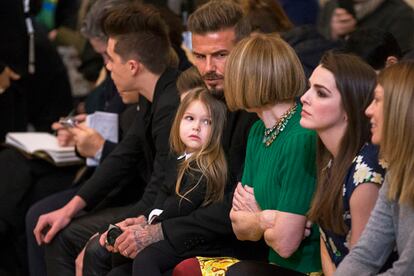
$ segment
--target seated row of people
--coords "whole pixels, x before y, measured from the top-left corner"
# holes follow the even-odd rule
[[[376,147],[369,145],[369,124],[363,113],[372,96],[376,83],[375,71],[356,57],[342,54],[326,54],[310,78],[310,88],[304,95],[306,83],[302,66],[293,49],[277,35],[253,35],[236,44],[236,27],[243,15],[239,7],[231,2],[212,1],[199,9],[190,17],[189,28],[192,34],[195,65],[205,86],[216,99],[203,88],[189,91],[175,115],[178,99],[175,83],[179,72],[168,67],[171,57],[166,27],[158,13],[149,7],[129,3],[115,7],[104,16],[103,29],[109,37],[107,50],[108,60],[107,67],[119,93],[136,93],[140,95],[139,111],[131,128],[122,141],[78,191],[68,193],[56,206],[56,199],[50,198],[35,205],[29,215],[34,233],[38,244],[45,244],[46,269],[48,274],[74,275],[76,269],[86,275],[106,274],[111,275],[160,275],[170,272],[182,260],[197,256],[228,256],[227,263],[235,263],[242,259],[266,260],[279,266],[239,262],[227,271],[237,275],[261,268],[270,273],[317,273],[322,269],[318,251],[321,243],[323,270],[328,275],[360,237],[374,203],[385,172],[378,164]],[[130,201],[106,200],[129,185],[136,187]],[[123,232],[111,245],[106,230],[109,223],[117,223]],[[309,226],[308,219],[321,225],[322,240],[320,244],[317,225]],[[131,181],[130,175],[137,175],[140,181]],[[263,247],[262,238],[268,247]]]

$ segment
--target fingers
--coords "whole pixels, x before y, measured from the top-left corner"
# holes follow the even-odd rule
[[[61,125],[59,122],[54,122],[51,127],[54,131],[55,130],[63,129],[62,123]]]
[[[247,185],[246,185],[242,188],[244,188],[244,192],[245,191],[249,194],[254,195],[254,188]]]
[[[121,228],[123,231],[123,233],[115,240],[114,247],[115,250],[121,252],[122,249],[125,249],[125,245],[121,246],[121,249],[120,246],[127,238],[130,232],[127,228],[125,228],[121,227]]]
[[[75,116],[76,121],[80,123],[85,121],[87,116],[87,114],[83,113],[84,114],[79,114]]]
[[[8,70],[9,77],[13,80],[17,80],[20,79],[20,75],[18,74],[8,67],[5,69]]]
[[[36,241],[39,246],[43,243],[44,236],[43,231],[48,225],[48,223],[42,219],[42,215],[39,219],[37,224],[35,228],[34,229],[33,233],[35,237]]]
[[[103,247],[107,245],[106,242],[107,235],[107,231],[106,231],[102,234],[101,235],[99,239],[99,242],[102,247]]]
[[[344,9],[340,8],[335,9],[335,10],[331,20],[331,27],[332,37],[336,40],[339,36],[343,36],[351,32],[355,29],[356,23],[356,21],[354,17]]]
[[[73,136],[67,129],[59,129],[57,132],[57,140],[59,145],[62,146],[67,146],[72,145],[74,141],[73,140],[74,137]]]
[[[307,219],[305,226],[303,239],[305,239],[305,238],[310,236],[312,232],[312,230],[313,222],[308,220]]]
[[[61,228],[59,227],[58,226],[56,222],[55,225],[54,223],[46,234],[44,238],[44,243],[51,243],[49,242],[53,239],[57,232],[59,232]]]
[[[87,126],[86,123],[77,123],[75,129],[77,128],[84,131],[88,131],[93,130],[93,129]]]
[[[126,230],[122,235],[118,237],[116,241],[114,246],[119,253],[126,257],[131,257],[132,255],[136,255],[137,247],[135,240],[134,233],[134,231],[130,230]]]
[[[232,206],[234,210],[235,211],[239,211],[243,209],[243,205],[238,198],[234,197],[233,199],[233,203]]]

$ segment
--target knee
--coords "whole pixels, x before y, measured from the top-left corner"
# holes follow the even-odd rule
[[[106,248],[100,245],[99,240],[100,235],[96,235],[88,241],[85,247],[84,259],[84,263],[87,263],[89,259],[90,261],[95,262],[102,259],[110,258],[111,254],[110,252],[106,250]]]
[[[200,263],[198,262],[197,258],[191,258],[183,261],[176,266],[173,271],[173,276],[183,276],[188,275],[201,276],[202,274],[200,267]]]
[[[26,214],[25,221],[26,227],[29,231],[33,231],[37,223],[39,216],[43,213],[40,209],[38,205],[39,204],[35,204],[31,206]]]

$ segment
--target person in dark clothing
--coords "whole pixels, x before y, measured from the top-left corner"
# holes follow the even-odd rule
[[[414,9],[402,0],[368,0],[352,1],[353,12],[344,8],[339,7],[339,0],[330,0],[323,7],[319,16],[318,25],[319,30],[326,38],[336,40],[345,38],[352,32],[361,27],[367,27],[380,28],[391,33],[397,40],[403,52],[407,51],[414,47],[414,34],[411,30],[411,27],[414,23]]]
[[[142,245],[142,249],[149,245],[155,240],[166,240],[174,249],[180,258],[190,258],[198,255],[207,256],[237,256],[241,258],[266,259],[265,246],[237,241],[232,231],[229,215],[233,191],[240,176],[244,160],[247,138],[250,127],[257,119],[256,115],[241,111],[236,112],[227,112],[227,122],[223,135],[222,143],[229,166],[229,178],[227,182],[223,201],[214,203],[208,206],[194,210],[190,215],[183,217],[177,217],[166,220],[158,224],[149,226],[145,241]],[[225,62],[228,55],[236,43],[235,26],[243,16],[239,6],[229,1],[211,1],[196,12],[190,17],[188,27],[192,33],[193,51],[195,58],[195,65],[209,91],[223,100],[223,83]],[[95,238],[89,242],[85,257],[84,268],[88,267],[89,271],[95,268],[95,273],[100,274],[99,269],[112,262],[109,254],[105,254],[106,249],[100,245],[98,239]],[[146,192],[143,197],[129,212],[128,217],[139,217],[151,206],[152,202],[150,194]],[[132,270],[131,262],[119,267],[112,275],[120,275]],[[129,224],[134,224],[134,220],[128,220]],[[149,183],[147,190],[151,187]]]
[[[379,71],[389,66],[398,62],[402,56],[402,51],[396,39],[391,33],[378,28],[360,28],[349,35],[349,36],[341,50],[346,53],[351,53],[359,56],[366,62],[374,68],[374,70]]]
[[[145,186],[149,182],[151,201],[156,195],[158,186],[163,182],[165,163],[169,152],[168,141],[169,132],[178,102],[175,81],[179,72],[168,67],[170,47],[167,35],[166,26],[157,12],[152,8],[134,4],[129,5],[120,5],[111,11],[104,22],[105,31],[109,36],[107,52],[108,61],[106,65],[117,88],[120,93],[140,92],[140,105],[146,106],[145,112],[139,112],[134,123],[124,139],[97,169],[93,175],[69,201],[64,207],[41,216],[33,232],[39,244],[46,244],[46,261],[48,274],[74,275],[74,261],[91,235],[106,225],[122,219],[107,206],[125,205],[139,199]],[[130,193],[130,197],[104,203],[110,193],[125,189],[129,185],[137,189]],[[100,209],[102,211],[91,212],[81,215],[83,209],[87,211]],[[129,24],[118,27],[126,19]],[[138,179],[130,179],[138,173]],[[46,234],[42,231],[49,228]]]
[[[23,1],[7,1],[0,3],[0,24],[4,27],[0,32],[3,42],[0,46],[0,60],[5,68],[6,72],[14,71],[21,77],[17,80],[12,82],[10,86],[0,94],[0,141],[4,140],[6,133],[12,131],[26,131],[30,123],[38,131],[49,131],[51,123],[68,112],[72,107],[71,91],[65,67],[56,51],[48,40],[46,34],[40,31],[35,22],[31,20],[30,1],[23,5]],[[12,73],[12,79],[18,79]]]
[[[273,0],[237,0],[242,4],[243,10],[245,15],[241,23],[236,26],[236,34],[237,38],[242,37],[251,32],[268,33],[279,33],[285,41],[286,41],[292,46],[299,57],[305,71],[305,75],[309,77],[314,69],[318,66],[320,59],[325,51],[337,47],[341,44],[331,41],[319,34],[315,26],[308,25],[302,26],[294,26],[278,3]]]
[[[177,158],[173,155],[170,168],[166,174],[166,178],[158,193],[154,204],[141,217],[142,223],[127,227],[120,224],[124,233],[118,237],[113,247],[107,246],[108,250],[118,252],[127,257],[134,258],[134,264],[133,275],[159,275],[171,269],[183,259],[177,253],[167,240],[162,240],[154,243],[143,249],[139,248],[139,236],[145,234],[146,228],[150,225],[161,223],[171,218],[187,216],[199,208],[207,206],[222,199],[227,176],[227,166],[221,143],[221,137],[225,122],[226,110],[224,103],[218,101],[204,88],[198,88],[189,91],[183,100],[177,112],[170,136],[170,142],[175,153],[181,155]],[[100,239],[101,245],[105,245],[106,235],[102,235]],[[130,237],[129,232],[134,232],[134,241],[124,237]],[[84,275],[90,275],[86,265]],[[110,273],[115,273],[116,269]]]

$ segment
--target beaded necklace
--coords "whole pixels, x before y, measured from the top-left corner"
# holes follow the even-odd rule
[[[265,147],[269,147],[277,137],[285,128],[289,120],[293,115],[295,112],[297,108],[297,104],[295,103],[292,107],[287,110],[275,124],[270,128],[266,128],[264,132],[264,136],[262,142],[265,146]]]

